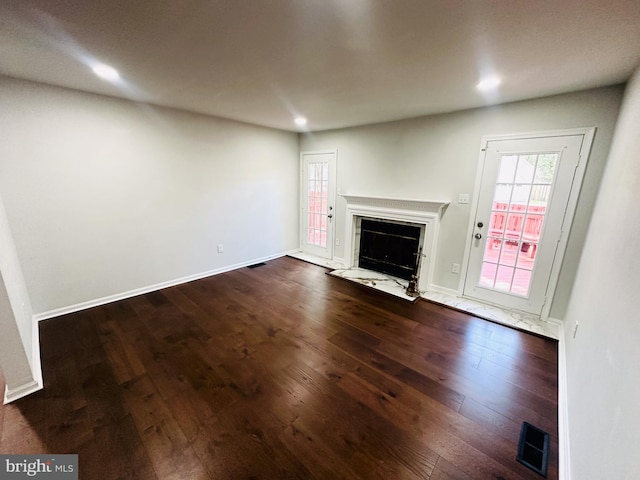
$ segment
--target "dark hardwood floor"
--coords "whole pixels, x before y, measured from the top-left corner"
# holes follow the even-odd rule
[[[324,269],[285,256],[256,269],[242,269],[40,323],[45,390],[0,409],[0,453],[78,453],[81,479],[246,479],[251,478],[388,479],[538,479],[542,477],[515,461],[521,421],[528,421],[552,434],[549,479],[557,480],[557,344],[424,301],[413,304],[325,274]]]

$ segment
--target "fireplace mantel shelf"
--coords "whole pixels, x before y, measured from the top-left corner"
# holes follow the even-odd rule
[[[354,204],[392,208],[413,209],[441,213],[443,209],[451,203],[450,201],[399,198],[365,195],[357,194],[339,194],[344,197],[348,204]]]

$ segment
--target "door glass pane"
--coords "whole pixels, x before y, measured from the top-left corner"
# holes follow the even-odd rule
[[[510,200],[512,191],[512,184],[497,184],[494,197],[494,202],[499,202],[503,204],[505,210]]]
[[[535,172],[535,178],[534,182],[537,184],[551,184],[553,179],[554,174],[557,162],[558,154],[540,154],[539,157]]]
[[[502,265],[498,265],[496,279],[494,288],[497,290],[500,290],[509,292],[510,290],[513,277],[514,268]]]
[[[515,183],[531,184],[533,178],[536,165],[536,155],[522,155],[519,157],[518,164],[515,179]]]
[[[547,205],[550,197],[551,185],[532,185],[531,191],[530,212],[532,207],[541,207],[543,212]]]
[[[489,235],[502,237],[506,224],[506,213],[500,211],[496,212],[494,211],[491,215],[491,220],[490,224]],[[494,202],[494,207],[496,204]]]
[[[535,256],[538,245],[535,243],[530,243],[524,242],[520,244],[518,257],[517,258],[517,267],[523,269],[532,270]]]
[[[509,209],[513,211],[526,211],[526,207],[529,203],[530,195],[532,187],[530,183],[526,185],[514,185],[510,208]]]
[[[329,176],[329,166],[327,162],[322,162],[318,163],[309,163],[307,171],[308,179],[308,219],[307,236],[309,244],[321,247],[326,248],[328,203],[327,204]]]
[[[518,155],[509,155],[507,156],[502,156],[501,161],[499,173],[497,183],[506,183],[510,184],[514,182],[514,177],[518,160]]]
[[[507,220],[505,235],[506,240],[507,239],[518,241],[520,238],[524,221],[524,214],[509,214]]]
[[[502,247],[501,253],[499,258],[499,262],[501,265],[514,266],[516,265],[516,260],[518,256],[518,242],[506,241]]]
[[[522,296],[528,296],[539,243],[543,230],[547,206],[559,156],[556,152],[542,154],[502,155],[496,183],[486,246],[484,253],[479,286]]]
[[[486,261],[497,264],[501,252],[502,240],[495,237],[489,237],[486,242],[484,258]]]
[[[490,262],[483,262],[481,273],[480,282],[480,286],[488,288],[493,288],[497,269],[497,264]]]
[[[531,270],[516,269],[514,275],[511,290],[514,293],[525,296],[528,294],[528,286],[531,281]]]

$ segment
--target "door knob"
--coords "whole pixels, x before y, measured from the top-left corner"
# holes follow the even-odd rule
[[[484,222],[478,222],[477,225],[478,228],[482,228],[484,224],[482,223]]]
[[[482,236],[480,233],[476,233],[474,236],[474,238],[479,240],[480,238],[481,240]]]
[[[332,214],[328,214],[327,216],[330,220],[333,216]]]

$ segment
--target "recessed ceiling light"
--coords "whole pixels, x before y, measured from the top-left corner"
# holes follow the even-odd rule
[[[294,123],[298,126],[302,127],[306,125],[307,124],[307,120],[306,118],[301,116],[298,116],[294,118]]]
[[[95,64],[92,69],[95,74],[99,77],[105,80],[112,82],[117,81],[120,77],[118,71],[112,67],[108,65],[102,64]]]
[[[483,91],[490,90],[495,88],[501,84],[501,79],[497,76],[490,76],[492,77],[487,77],[481,80],[476,86],[479,90]]]

